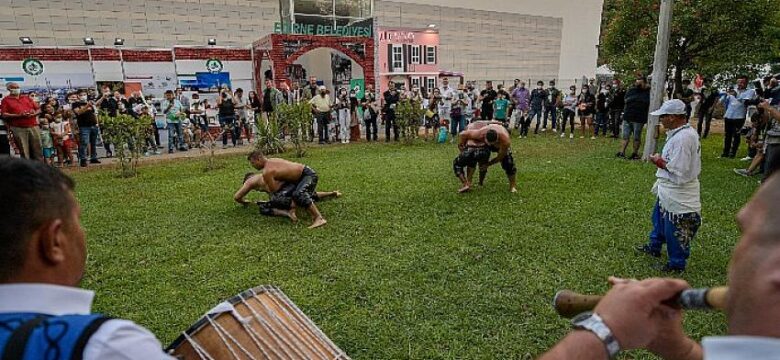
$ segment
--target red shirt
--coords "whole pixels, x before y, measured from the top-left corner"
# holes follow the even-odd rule
[[[0,106],[0,111],[3,114],[19,114],[30,111],[37,111],[39,107],[31,98],[25,95],[18,97],[19,98],[11,96],[4,97]],[[37,126],[37,116],[31,116],[19,118],[6,119],[10,126],[26,128]]]

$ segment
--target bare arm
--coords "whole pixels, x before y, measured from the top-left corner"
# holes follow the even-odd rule
[[[496,157],[488,162],[487,166],[491,166],[502,161],[506,156],[508,154],[509,146],[503,145],[502,145]]]
[[[272,171],[265,170],[263,174],[263,178],[266,184],[266,187],[269,194],[272,194],[279,190],[280,184],[277,180],[276,182],[274,175],[276,171],[270,170]]]
[[[235,194],[234,196],[234,200],[238,203],[246,206],[250,203],[244,199],[246,195],[252,191],[253,189],[253,185],[252,187],[251,181],[246,181],[243,185]]]
[[[473,132],[472,130],[468,130],[461,133],[459,138],[458,147],[461,152],[464,151],[468,140],[470,139]]]
[[[770,117],[776,119],[774,120],[780,121],[780,111],[770,106],[768,101],[763,101],[759,106],[764,109],[768,113]]]

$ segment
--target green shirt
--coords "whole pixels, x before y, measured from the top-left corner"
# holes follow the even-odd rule
[[[498,120],[506,120],[507,116],[507,112],[509,101],[506,99],[498,99],[494,101],[494,117]]]

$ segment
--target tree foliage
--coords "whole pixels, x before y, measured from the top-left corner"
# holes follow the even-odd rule
[[[406,144],[411,144],[418,138],[418,134],[422,119],[424,115],[425,111],[419,102],[411,99],[403,99],[397,104],[396,111],[396,121]]]
[[[672,18],[668,70],[673,73],[678,86],[683,76],[691,76],[696,73],[708,76],[743,73],[757,76],[764,64],[778,60],[780,37],[780,0],[675,0]],[[619,74],[630,75],[637,72],[648,73],[652,67],[656,38],[660,5],[660,0],[605,0],[601,50],[602,60]]]
[[[306,152],[306,141],[309,125],[312,121],[312,114],[311,105],[305,102],[301,103],[285,104],[280,104],[277,110],[279,119],[285,124],[290,143],[295,151],[295,156],[301,158],[305,156]]]
[[[101,112],[100,119],[101,132],[104,142],[114,145],[116,157],[119,161],[121,177],[134,177],[137,173],[138,160],[143,152],[144,141],[146,130],[151,122],[151,118],[145,117],[138,119],[126,114],[120,114],[115,117],[107,116],[106,112]]]

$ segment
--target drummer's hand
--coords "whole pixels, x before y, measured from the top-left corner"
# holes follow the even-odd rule
[[[623,350],[645,348],[657,353],[679,353],[681,344],[688,344],[687,339],[682,331],[680,311],[663,304],[665,300],[670,299],[689,286],[686,281],[670,279],[651,279],[640,281],[634,281],[615,278],[609,280],[614,286],[600,302],[594,310],[601,317],[612,332]]]
[[[659,322],[660,327],[657,335],[646,348],[663,359],[701,359],[700,346],[696,342],[685,335],[682,326],[682,312],[678,309],[674,309],[667,313],[668,317],[663,317]],[[613,286],[620,284],[627,284],[639,282],[634,279],[625,279],[614,277],[609,277],[608,281]]]

